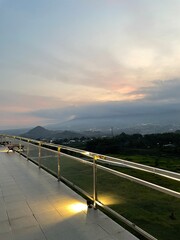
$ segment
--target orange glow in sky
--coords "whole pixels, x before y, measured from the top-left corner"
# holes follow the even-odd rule
[[[141,1],[137,0],[133,1],[126,0],[72,1],[63,0],[59,1],[49,1],[40,0],[36,1],[14,1],[0,1],[0,30],[1,34],[0,49],[0,129],[30,125],[56,123],[69,120],[71,116],[83,117],[93,117],[92,105],[104,103],[110,104],[115,101],[122,103],[136,102],[154,104],[154,102],[179,103],[179,94],[177,90],[180,86],[180,0],[174,0],[172,5],[172,0]],[[111,117],[114,113],[110,111],[103,115]]]

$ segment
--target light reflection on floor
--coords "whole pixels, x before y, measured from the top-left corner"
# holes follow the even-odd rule
[[[87,204],[85,204],[80,202],[76,202],[72,204],[71,203],[68,207],[68,210],[72,212],[73,213],[79,213],[79,212],[87,210]]]
[[[0,152],[7,152],[8,150],[9,149],[2,147],[4,148],[0,147]],[[9,152],[13,152],[11,149]]]

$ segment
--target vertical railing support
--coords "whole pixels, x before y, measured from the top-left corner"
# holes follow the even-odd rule
[[[28,138],[27,147],[27,160],[29,160],[29,144],[30,140]]]
[[[19,142],[19,155],[22,149],[22,142],[21,144],[22,139],[20,137]]]
[[[40,140],[39,144],[39,148],[38,159],[39,168],[41,168],[41,146],[42,144]]]
[[[93,206],[95,210],[96,208],[97,194],[97,167],[96,162],[98,158],[99,157],[95,155],[93,158]]]
[[[13,144],[16,144],[16,137],[14,135],[11,143]]]
[[[10,137],[7,137],[6,135],[5,140],[5,146],[11,144]]]
[[[58,183],[60,180],[60,153],[61,147],[58,147]]]

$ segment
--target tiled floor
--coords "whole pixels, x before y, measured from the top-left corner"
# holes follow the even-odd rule
[[[135,237],[98,210],[88,209],[87,208],[85,200],[62,183],[58,183],[55,178],[41,169],[39,170],[37,166],[28,161],[17,153],[6,153],[2,147],[0,149],[0,240],[59,240],[57,239],[66,240],[115,240],[119,239],[124,240],[134,240],[138,239]]]

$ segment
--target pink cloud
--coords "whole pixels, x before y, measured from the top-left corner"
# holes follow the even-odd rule
[[[8,112],[8,111],[15,112],[25,112],[33,110],[44,109],[49,108],[53,106],[54,107],[61,106],[63,103],[62,99],[58,98],[51,97],[45,96],[40,96],[28,94],[23,94],[15,92],[6,92],[4,91],[0,93],[1,94],[0,111],[3,112],[3,111]]]

